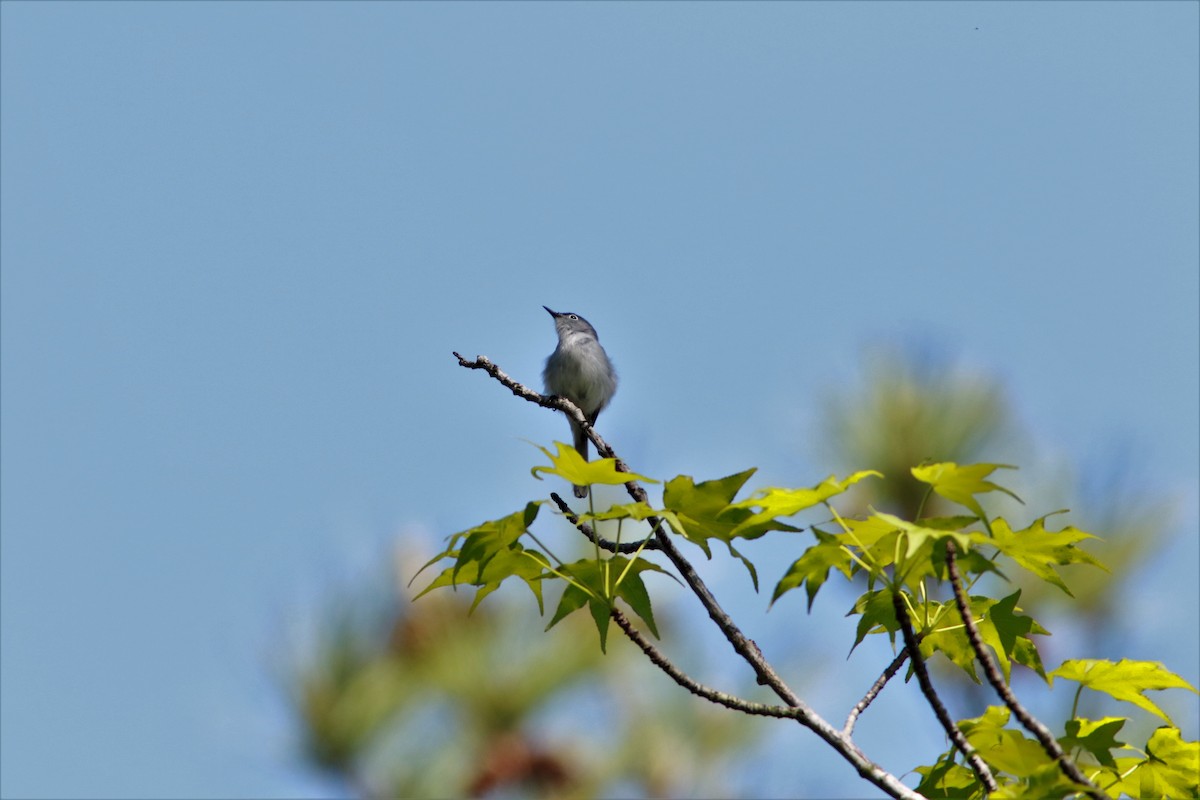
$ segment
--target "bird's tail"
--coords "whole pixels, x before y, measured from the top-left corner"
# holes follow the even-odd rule
[[[569,420],[571,426],[575,448],[584,460],[588,460],[588,438],[584,429],[573,420]],[[589,491],[587,486],[573,486],[574,495],[578,498],[587,498]]]

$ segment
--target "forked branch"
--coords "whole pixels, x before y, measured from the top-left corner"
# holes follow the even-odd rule
[[[921,656],[916,636],[902,594],[898,590],[892,594],[893,606],[899,624],[921,689],[941,725],[954,745],[967,759],[976,775],[990,793],[998,788],[994,777],[989,769],[952,719],[933,686],[923,657]]]
[[[879,765],[870,760],[847,735],[833,727],[813,710],[788,686],[767,661],[755,643],[746,636],[723,609],[691,564],[677,549],[658,518],[648,517],[648,521],[660,551],[668,558],[739,656],[743,658],[754,671],[760,684],[769,687],[792,711],[794,719],[817,734],[847,760],[863,778],[893,797],[918,800],[921,796]],[[617,471],[632,472],[587,422],[582,413],[573,403],[560,397],[542,395],[513,380],[486,357],[480,356],[471,362],[456,352],[454,356],[463,368],[483,370],[519,397],[543,407],[563,411],[581,425],[601,456],[614,459]],[[643,487],[634,479],[623,484],[634,501],[648,502],[648,497]]]
[[[1086,787],[1085,791],[1091,796],[1100,800],[1109,800],[1108,796],[1085,776],[1073,760],[1068,757],[1048,728],[1023,707],[1011,690],[993,656],[986,649],[976,623],[970,611],[969,603],[957,565],[956,546],[952,540],[947,540],[947,572],[953,588],[957,607],[965,625],[966,634],[974,652],[983,667],[986,678],[1011,712],[1025,728],[1033,734],[1047,754],[1055,760],[1063,774],[1077,784]]]

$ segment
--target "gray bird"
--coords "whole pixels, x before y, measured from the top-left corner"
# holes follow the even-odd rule
[[[553,317],[559,344],[548,358],[543,373],[544,384],[547,392],[568,399],[578,406],[590,424],[594,425],[598,415],[609,403],[617,388],[617,375],[591,324],[577,314],[566,312],[557,312],[542,306]],[[588,439],[582,427],[569,417],[575,450],[587,461]],[[574,495],[580,499],[588,496],[588,487],[574,486]]]

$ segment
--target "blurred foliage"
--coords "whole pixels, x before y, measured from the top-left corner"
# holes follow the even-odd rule
[[[950,513],[951,506],[935,495],[921,509],[929,488],[909,474],[912,466],[925,462],[1004,462],[1018,457],[1025,446],[1025,438],[1015,424],[1004,390],[997,380],[959,365],[943,363],[929,355],[887,346],[870,352],[864,360],[862,384],[828,391],[821,409],[819,451],[832,469],[876,469],[883,473],[884,480],[866,482],[850,495],[855,504],[846,506],[847,514],[865,513],[867,506],[911,520],[920,512],[930,517]]]
[[[365,586],[328,605],[313,622],[313,639],[290,667],[290,700],[300,723],[306,757],[361,798],[501,796],[576,798],[609,797],[618,787],[624,797],[726,796],[723,767],[750,742],[752,723],[681,694],[624,639],[605,655],[597,649],[595,629],[583,616],[570,617],[548,632],[529,607],[529,598],[500,591],[499,601],[470,610],[470,592],[439,592],[413,604],[400,578]],[[417,564],[405,558],[397,574],[412,576]]]
[[[821,409],[819,451],[833,469],[877,469],[885,479],[865,482],[850,493],[844,512],[851,515],[865,514],[871,508],[911,519],[951,514],[951,504],[934,494],[927,499],[927,487],[912,476],[909,468],[923,462],[952,461],[962,463],[985,461],[1026,465],[1008,481],[1019,485],[1018,493],[1029,508],[1073,508],[1072,521],[1099,537],[1088,549],[1113,572],[1071,569],[1073,600],[1030,576],[1014,575],[1025,604],[1070,604],[1072,615],[1084,615],[1082,631],[1093,639],[1122,635],[1112,624],[1120,586],[1171,531],[1173,500],[1129,483],[1128,456],[1090,464],[1086,473],[1074,474],[1047,457],[1032,432],[1020,424],[1001,381],[983,372],[919,348],[890,345],[873,348],[865,355],[858,384],[828,391]],[[1029,516],[1016,501],[999,498],[991,502],[992,511],[1014,517]]]

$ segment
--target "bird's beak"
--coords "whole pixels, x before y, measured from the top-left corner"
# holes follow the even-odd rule
[[[545,306],[542,307],[552,316],[556,318],[562,314],[559,313],[552,310]]]

